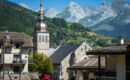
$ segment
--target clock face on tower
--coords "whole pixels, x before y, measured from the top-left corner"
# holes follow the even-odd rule
[[[45,45],[45,42],[42,42],[42,45]]]

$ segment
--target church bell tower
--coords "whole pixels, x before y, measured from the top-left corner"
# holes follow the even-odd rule
[[[42,8],[42,3],[40,3],[40,8],[38,16],[37,23],[35,27],[34,34],[34,41],[33,39],[34,43],[34,53],[36,50],[36,52],[44,54],[47,56],[48,56],[49,52],[49,35],[48,28],[44,21],[43,9]]]

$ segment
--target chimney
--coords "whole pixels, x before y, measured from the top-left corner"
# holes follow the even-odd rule
[[[124,44],[124,38],[123,37],[119,37],[119,44],[122,44],[120,45]]]

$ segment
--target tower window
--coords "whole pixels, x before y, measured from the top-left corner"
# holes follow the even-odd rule
[[[39,38],[39,42],[43,41],[42,40],[42,36],[40,34]]]
[[[42,36],[42,42],[44,42],[44,36]]]
[[[45,37],[46,40],[44,41],[48,42],[48,36],[45,36]]]

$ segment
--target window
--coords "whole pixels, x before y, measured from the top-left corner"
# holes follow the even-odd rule
[[[14,58],[20,58],[20,55],[14,55]]]
[[[19,49],[20,47],[20,45],[19,44],[15,44],[16,49]]]
[[[87,46],[85,44],[85,50],[87,50]]]
[[[83,51],[83,48],[81,48],[81,51]]]
[[[2,68],[0,64],[0,72]]]
[[[0,48],[2,48],[2,45],[0,43]]]
[[[44,36],[42,36],[42,42],[44,42]]]
[[[42,40],[42,36],[40,34],[39,36],[39,42],[43,41]]]
[[[20,72],[21,72],[18,66],[13,66],[13,71],[17,73]]]
[[[45,36],[45,37],[46,40],[44,41],[48,42],[48,36]]]

